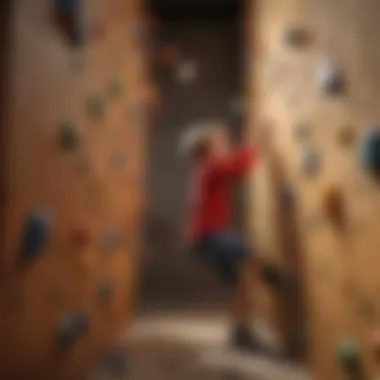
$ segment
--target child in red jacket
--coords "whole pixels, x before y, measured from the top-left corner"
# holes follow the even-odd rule
[[[231,149],[226,131],[221,125],[211,122],[189,131],[182,142],[182,147],[190,158],[192,169],[190,185],[188,216],[186,234],[187,243],[193,252],[214,269],[224,283],[234,289],[233,319],[235,324],[232,337],[234,345],[240,348],[257,350],[263,348],[250,330],[253,299],[252,295],[254,284],[256,267],[248,246],[243,238],[230,231],[231,204],[230,185],[235,185],[246,179],[265,148],[268,140],[268,128],[262,128],[257,132],[256,147],[246,146],[236,149]]]

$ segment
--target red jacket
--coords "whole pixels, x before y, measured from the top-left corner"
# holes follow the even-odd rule
[[[190,217],[188,221],[188,227],[187,234],[190,242],[194,242],[206,235],[219,232],[225,229],[229,228],[231,215],[231,205],[230,186],[237,180],[243,179],[250,170],[257,157],[257,152],[251,148],[244,148],[234,152],[230,155],[225,157],[211,159],[195,169],[191,183],[192,189],[190,202]]]

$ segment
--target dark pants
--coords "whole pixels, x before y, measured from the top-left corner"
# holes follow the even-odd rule
[[[235,286],[238,280],[238,270],[241,263],[247,260],[250,256],[249,250],[244,240],[240,237],[228,231],[221,231],[221,232],[204,236],[197,244],[193,246],[193,251],[200,259],[206,263],[216,271],[223,283],[229,286]]]

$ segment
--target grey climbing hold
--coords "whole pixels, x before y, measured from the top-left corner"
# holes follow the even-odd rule
[[[310,176],[315,175],[319,171],[320,165],[320,161],[319,156],[314,148],[309,147],[305,147],[303,151],[301,157],[301,167],[302,171],[306,176]]]
[[[361,166],[365,169],[372,172],[378,176],[380,173],[380,126],[375,126],[370,128],[366,131],[362,140],[359,152],[359,158]]]
[[[133,37],[137,43],[145,44],[148,43],[149,39],[149,34],[148,30],[146,26],[143,22],[139,21],[136,21],[133,26]]]
[[[317,80],[318,86],[325,94],[330,95],[337,95],[342,94],[346,90],[346,86],[344,73],[341,67],[337,63],[332,60],[324,60],[319,63],[317,70]]]
[[[109,228],[104,231],[101,242],[101,248],[103,252],[111,252],[118,248],[121,244],[123,239],[122,240],[122,235],[119,229],[115,228]]]
[[[115,377],[121,377],[126,375],[130,367],[130,364],[128,359],[128,355],[125,348],[120,346],[114,346],[109,349],[106,354],[104,358],[104,367],[108,375]]]
[[[58,344],[60,348],[64,350],[72,347],[82,336],[85,332],[89,326],[89,319],[87,314],[83,312],[76,312],[64,316],[59,320],[58,325],[57,332]]]
[[[111,157],[110,162],[110,166],[113,168],[120,168],[125,166],[126,162],[126,152],[122,151],[116,151]]]
[[[78,133],[76,125],[73,122],[69,121],[65,121],[60,124],[59,129],[60,146],[62,150],[67,151],[72,151],[76,149],[77,147],[79,138],[78,137]]]
[[[280,205],[285,208],[288,208],[294,205],[296,196],[294,188],[289,184],[285,184],[279,188],[279,192],[278,194]]]
[[[283,38],[285,44],[290,47],[302,47],[309,43],[310,41],[310,33],[304,28],[300,26],[293,26],[285,31]]]
[[[95,95],[91,96],[90,96],[87,102],[87,109],[90,116],[94,118],[101,118],[104,116],[106,109],[105,102],[104,100],[101,96]]]
[[[311,129],[309,123],[305,121],[301,121],[303,122],[298,122],[293,125],[293,134],[296,140],[297,139],[299,141],[304,141],[308,139],[310,137],[311,133]]]
[[[181,84],[188,84],[194,81],[196,78],[198,74],[198,69],[197,65],[195,61],[183,61],[178,64],[176,68],[176,73],[177,81]]]
[[[230,111],[234,117],[239,117],[243,116],[245,109],[245,100],[243,96],[239,95],[235,95],[231,100],[229,108],[230,108]]]
[[[104,281],[100,284],[98,294],[98,299],[103,302],[108,301],[112,296],[114,294],[115,288],[113,281]]]
[[[114,98],[117,97],[122,94],[122,93],[124,89],[124,85],[123,81],[118,78],[114,78],[110,80],[110,81],[107,89],[110,96]]]
[[[31,214],[28,218],[25,224],[24,229],[22,236],[20,258],[21,263],[30,262],[34,261],[41,253],[43,250],[50,234],[52,217],[51,217],[50,213],[43,211],[38,211]]]

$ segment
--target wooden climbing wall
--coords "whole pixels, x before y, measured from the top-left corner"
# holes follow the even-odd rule
[[[142,41],[145,22],[144,11],[138,1],[108,0],[82,1],[77,21],[81,28],[70,34],[71,40],[66,38],[57,23],[54,6],[69,7],[78,1],[23,0],[14,2],[12,13],[12,41],[9,73],[11,77],[10,106],[6,131],[7,156],[5,225],[3,258],[0,318],[0,378],[84,379],[89,367],[132,317],[139,234],[139,217],[144,205],[143,186],[146,133],[149,122],[150,87]]]
[[[252,182],[253,197],[250,225],[262,254],[273,257],[291,267],[298,266],[305,308],[305,318],[307,329],[307,352],[308,362],[316,379],[326,380],[374,378],[379,371],[371,340],[379,327],[380,315],[378,266],[380,189],[377,182],[361,165],[359,154],[367,128],[380,123],[380,112],[378,102],[380,79],[378,69],[380,62],[380,48],[376,38],[380,31],[378,19],[380,3],[374,0],[278,0],[270,1],[252,0],[249,4],[249,29],[247,56],[249,71],[247,94],[250,104],[247,122],[247,132],[250,138],[254,123],[268,117],[273,123],[275,147],[253,175]],[[326,76],[321,67],[326,60],[334,63],[339,70],[344,89],[327,92],[322,89]],[[293,220],[289,219],[281,208],[278,191],[282,183],[289,183],[295,194]],[[334,188],[342,195],[345,227],[337,226],[328,216],[333,204],[330,187]],[[356,355],[364,365],[364,375],[351,375],[340,361],[348,362]],[[307,175],[302,167],[303,153],[311,147],[314,151],[313,170]],[[298,252],[288,252],[294,243],[284,237],[283,230],[289,231],[289,223],[297,230]],[[294,27],[303,29],[309,36],[295,43],[287,33]],[[263,312],[272,319],[281,318],[273,312],[275,303],[267,295]]]

